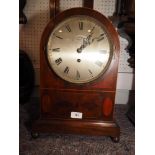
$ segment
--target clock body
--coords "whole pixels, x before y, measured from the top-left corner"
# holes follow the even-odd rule
[[[34,123],[32,130],[34,132],[51,132],[80,134],[97,135],[105,135],[118,138],[120,130],[113,117],[114,109],[118,65],[119,51],[119,41],[117,32],[109,20],[98,12],[87,8],[72,8],[59,14],[48,23],[42,35],[40,47],[40,95],[41,115],[39,120]]]

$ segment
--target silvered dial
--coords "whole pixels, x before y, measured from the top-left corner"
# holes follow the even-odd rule
[[[104,73],[107,67],[110,62],[112,55],[111,41],[103,25],[98,21],[93,18],[86,16],[82,15],[80,16],[74,16],[67,19],[57,25],[52,32],[49,37],[47,45],[47,56],[49,63],[51,67],[58,76],[67,81],[73,83],[86,83],[92,81],[96,79]]]

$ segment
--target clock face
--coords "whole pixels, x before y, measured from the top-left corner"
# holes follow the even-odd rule
[[[61,22],[54,28],[49,37],[47,44],[47,56],[50,66],[57,75],[61,78],[69,82],[74,83],[87,83],[92,81],[98,78],[105,72],[111,61],[113,53],[112,44],[110,37],[107,32],[103,24],[91,17],[83,15],[76,15],[66,19]]]

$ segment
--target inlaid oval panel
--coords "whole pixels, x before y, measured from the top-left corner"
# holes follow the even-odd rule
[[[104,99],[103,106],[103,112],[104,116],[109,116],[112,112],[113,103],[111,99],[108,97]]]
[[[43,112],[49,112],[51,108],[51,100],[49,95],[47,94],[46,94],[42,96],[42,101],[43,105],[42,103],[42,108]]]

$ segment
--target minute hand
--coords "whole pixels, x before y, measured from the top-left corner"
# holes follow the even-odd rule
[[[87,44],[86,45],[86,46],[91,44],[91,38],[93,34],[92,32],[91,34],[86,37],[88,38],[84,38],[83,41],[83,45]]]
[[[96,24],[91,30],[89,35],[85,38],[83,40],[83,46],[82,44],[80,48],[82,51],[82,49],[91,44],[91,38],[94,32],[93,32],[95,28]]]
[[[93,34],[92,32],[90,35],[89,35],[85,38],[83,38],[83,44],[80,46],[81,47],[76,50],[78,51],[76,52],[81,53],[84,48],[91,44],[91,38]]]

